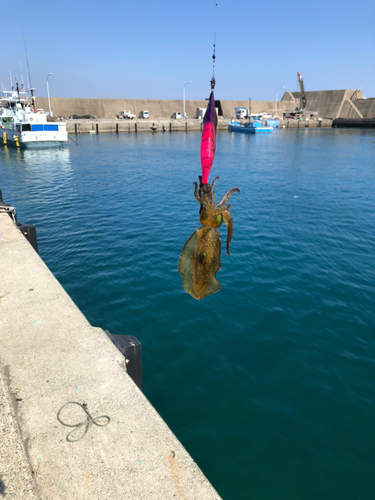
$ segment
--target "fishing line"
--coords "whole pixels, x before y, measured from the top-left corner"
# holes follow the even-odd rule
[[[213,63],[213,75],[211,81],[211,89],[213,90],[215,87],[215,72],[216,52],[216,39],[217,19],[217,2],[215,5],[215,27],[214,36],[213,53],[212,57]]]

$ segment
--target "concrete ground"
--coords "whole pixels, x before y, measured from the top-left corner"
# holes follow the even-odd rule
[[[7,214],[0,214],[0,324],[1,410],[0,497],[20,500],[33,498],[33,487],[36,499],[55,500],[61,497],[71,500],[79,499],[122,500],[132,499],[193,500],[218,500],[219,496],[190,456],[155,410],[126,373],[124,358],[102,329],[92,327],[60,285]],[[61,425],[57,419],[57,413],[62,406],[71,401],[84,403],[92,417],[107,415],[112,419],[106,427],[98,427],[91,424],[85,437],[78,442],[70,443],[65,440],[71,428]],[[61,417],[65,422],[73,424],[86,421],[86,416],[81,408],[71,406],[62,411]],[[13,411],[10,396],[17,407]],[[33,471],[33,486],[30,469]]]
[[[26,455],[13,405],[16,399],[19,399],[16,391],[10,389],[7,376],[5,369],[0,366],[0,437],[1,441],[0,452],[0,497],[7,500],[34,499],[34,484],[28,460]]]

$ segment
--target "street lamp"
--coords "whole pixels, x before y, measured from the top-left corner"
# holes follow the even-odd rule
[[[51,72],[47,77],[46,81],[47,87],[48,102],[49,106],[49,114],[52,118],[53,114],[51,110],[50,98],[49,89],[48,79],[52,74]]]
[[[185,89],[186,85],[192,83],[191,81],[190,81],[186,83],[183,88],[183,112],[184,118],[186,117],[185,108]]]
[[[275,107],[275,117],[277,117],[277,105],[278,91],[281,89],[285,89],[285,86],[281,86],[283,87],[278,88],[276,92]]]

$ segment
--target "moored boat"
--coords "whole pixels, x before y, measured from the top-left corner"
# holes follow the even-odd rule
[[[0,114],[1,118],[0,129],[3,133],[3,142],[9,145],[13,145],[18,147],[39,148],[50,148],[59,147],[68,140],[68,135],[66,131],[66,123],[62,122],[51,122],[47,121],[47,115],[42,111],[37,110],[32,107],[33,101],[29,102],[25,99],[20,99],[20,91],[9,96],[4,95],[7,92],[3,92],[1,103]]]
[[[267,127],[269,126],[264,127],[260,121],[253,121],[242,124],[240,122],[236,121],[232,121],[228,124],[230,130],[235,132],[254,133],[267,133],[272,132],[273,128],[274,127]]]

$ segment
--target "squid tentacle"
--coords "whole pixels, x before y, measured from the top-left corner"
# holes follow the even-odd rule
[[[227,191],[227,192],[220,201],[217,205],[216,208],[221,209],[219,208],[223,208],[226,203],[230,197],[230,196],[236,192],[240,192],[240,189],[238,188],[234,188]]]
[[[233,220],[230,212],[226,210],[225,209],[222,213],[223,218],[227,229],[227,245],[226,247],[227,251],[227,255],[230,255],[229,248],[230,244],[233,234]]]
[[[194,191],[194,195],[198,202],[201,202],[200,197],[199,195],[198,197],[198,186],[196,182],[193,182],[193,183],[195,186]]]
[[[210,191],[211,189],[211,197],[210,195],[211,200],[211,204],[213,204],[214,192],[214,187],[216,183],[220,178],[219,177],[215,177],[215,178],[212,183],[211,186]]]
[[[202,176],[198,176],[200,182],[198,188],[198,184],[194,181],[193,183],[195,187],[194,191],[194,195],[198,202],[202,204],[204,204],[207,198],[209,202],[212,206],[214,203],[214,188],[215,184],[219,178],[220,177],[215,178],[211,185],[209,184],[202,184]]]

